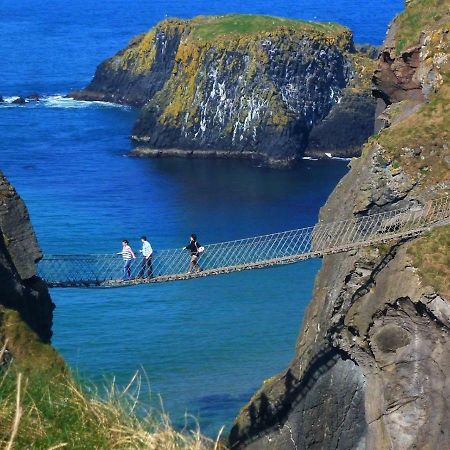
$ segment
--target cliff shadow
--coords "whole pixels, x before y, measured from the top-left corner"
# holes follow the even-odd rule
[[[348,359],[348,356],[343,352],[335,348],[326,346],[319,350],[309,364],[301,378],[296,378],[289,367],[284,376],[284,390],[281,396],[281,400],[274,405],[264,392],[254,401],[250,405],[248,411],[250,422],[245,429],[241,429],[238,424],[234,425],[230,432],[229,441],[231,448],[235,449],[239,449],[244,447],[273,431],[280,429],[286,421],[290,412],[305,398],[320,378],[332,369],[338,361]]]

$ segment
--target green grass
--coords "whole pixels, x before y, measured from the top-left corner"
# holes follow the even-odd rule
[[[427,285],[431,285],[436,289],[438,293],[450,300],[450,224],[436,229],[415,241],[413,245],[408,249],[408,253],[412,256],[414,265],[419,271],[419,273]]]
[[[136,396],[140,389],[139,383],[119,392],[114,386],[102,395],[92,388],[87,392],[74,382],[70,376],[64,375],[49,377],[39,371],[23,376],[12,366],[5,372],[0,374],[0,448],[7,448],[9,441],[13,440],[14,448],[39,450],[44,449],[69,448],[74,450],[97,449],[135,449],[158,450],[162,449],[183,450],[202,450],[218,448],[220,444],[202,437],[198,429],[192,430],[176,431],[165,414],[152,410],[145,415],[141,414],[143,406],[137,401]],[[17,418],[17,411],[21,412]]]
[[[402,14],[400,14],[396,22],[400,28],[396,34],[396,51],[398,55],[404,50],[418,43],[421,32],[426,28],[434,25],[446,16],[450,17],[450,5],[448,0],[415,0],[410,4]]]
[[[293,30],[306,32],[311,31],[320,32],[328,34],[337,34],[347,29],[337,23],[325,23],[297,20],[261,15],[251,15],[231,14],[222,16],[200,16],[191,20],[192,32],[192,36],[197,39],[206,40],[213,40],[220,37],[231,36],[241,36],[273,31],[283,28],[289,28]]]
[[[443,82],[438,91],[432,95],[428,103],[424,104],[419,110],[397,124],[381,132],[377,139],[384,149],[388,157],[414,178],[421,174],[421,183],[423,187],[450,181],[450,170],[444,160],[450,153],[448,144],[450,140],[450,74],[446,72],[443,76]],[[420,156],[412,157],[407,155],[405,149],[413,149],[420,150]]]
[[[76,383],[62,359],[50,345],[42,343],[37,336],[21,319],[17,312],[0,306],[0,448],[29,449],[35,450],[65,448],[73,450],[97,449],[200,450],[224,448],[219,444],[203,437],[198,429],[177,431],[173,428],[167,415],[158,410],[145,408],[139,397],[141,385],[138,375],[122,392],[113,385],[100,394],[93,386]],[[8,366],[3,364],[6,348],[13,357]]]

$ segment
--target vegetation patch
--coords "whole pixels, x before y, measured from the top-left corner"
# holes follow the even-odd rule
[[[450,5],[448,0],[413,0],[407,7],[403,13],[398,16],[396,23],[399,28],[396,34],[396,52],[398,56],[406,49],[418,43],[422,31],[428,28],[433,27],[440,22],[450,16]]]
[[[0,340],[0,346],[7,343],[7,347],[14,359],[16,365],[21,372],[28,373],[38,370],[48,373],[49,375],[62,373],[66,371],[66,366],[63,360],[50,344],[43,343],[21,318],[19,313],[14,310],[8,309],[0,305],[0,333],[3,343]]]
[[[150,449],[154,450],[167,449],[186,449],[198,450],[219,448],[219,443],[202,437],[198,429],[175,431],[166,414],[143,410],[136,397],[139,388],[133,385],[122,391],[113,386],[102,397],[93,388],[87,393],[68,376],[50,377],[43,376],[41,372],[30,373],[25,377],[12,366],[5,372],[0,374],[0,446],[7,449],[10,442],[16,449],[47,449],[66,448],[83,450],[88,449]]]
[[[141,386],[138,374],[124,390],[120,390],[114,385],[100,393],[92,386],[81,387],[73,378],[62,359],[50,345],[42,343],[37,336],[22,320],[18,312],[0,306],[0,449],[72,449],[76,450],[95,449],[147,449],[198,450],[223,448],[219,442],[215,442],[202,436],[198,428],[176,431],[165,413],[145,406],[138,398]]]
[[[368,56],[362,53],[349,53],[348,56],[352,62],[353,69],[355,75],[347,89],[354,93],[366,92],[370,92],[372,85],[372,80],[373,74],[377,66],[377,61],[369,58]]]
[[[385,150],[387,158],[393,161],[414,179],[419,179],[423,187],[438,183],[450,182],[450,171],[446,159],[450,154],[449,144],[450,140],[450,74],[446,72],[443,76],[443,83],[438,92],[432,95],[429,102],[422,106],[419,110],[397,124],[381,132],[378,137],[378,141]]]
[[[261,33],[262,32],[271,32],[281,29],[290,29],[303,32],[319,32],[332,35],[340,34],[348,29],[336,23],[328,22],[327,23],[288,19],[284,18],[262,15],[251,15],[232,14],[221,16],[200,16],[195,18],[190,21],[191,27],[191,34],[194,39],[205,40],[209,41],[226,37],[236,37]]]
[[[425,283],[434,287],[438,293],[450,300],[450,224],[436,229],[426,235],[418,239],[409,247],[408,252],[413,259],[413,264],[418,270]]]

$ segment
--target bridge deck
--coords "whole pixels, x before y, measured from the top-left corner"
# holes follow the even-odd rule
[[[153,278],[140,278],[141,262],[139,257],[132,266],[132,275],[130,280],[122,281],[122,261],[118,255],[46,255],[38,265],[39,275],[52,287],[120,287],[188,279],[293,263],[308,259],[378,244],[396,239],[404,239],[416,236],[434,227],[447,222],[450,217],[450,207],[449,196],[432,201],[421,209],[396,210],[344,221],[320,223],[315,226],[268,235],[208,245],[199,260],[203,270],[197,273],[187,273],[189,262],[189,253],[182,249],[165,250],[154,252],[153,259]]]

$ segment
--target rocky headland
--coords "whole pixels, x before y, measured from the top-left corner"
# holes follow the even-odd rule
[[[359,154],[363,143],[373,132],[375,101],[370,94],[370,79],[374,63],[367,49],[360,52],[355,50],[350,30],[334,23],[317,23],[263,16],[229,15],[223,16],[198,17],[191,20],[167,19],[148,32],[134,38],[125,49],[99,65],[92,81],[85,89],[69,94],[73,98],[83,100],[100,100],[136,106],[142,109],[131,135],[138,146],[132,154],[142,156],[188,156],[256,159],[273,166],[289,166],[306,152],[322,157],[325,152],[348,156]]]
[[[0,171],[0,310],[0,341],[4,342],[7,334],[6,319],[11,312],[15,311],[23,322],[44,342],[49,342],[52,334],[51,328],[54,307],[45,284],[36,274],[35,264],[42,256],[25,205],[14,189]],[[13,339],[9,342],[13,346]]]
[[[48,378],[54,382],[68,372],[65,363],[51,345],[53,311],[54,307],[47,286],[36,274],[36,264],[42,256],[30,220],[26,206],[14,188],[0,171],[0,444],[6,448],[7,439],[10,439],[13,420],[13,411],[17,408],[9,395],[14,388],[16,374],[20,373],[28,380],[36,377],[36,383],[43,388],[46,384]],[[35,421],[33,428],[39,431]]]
[[[450,225],[442,225],[422,237],[392,241],[386,244],[326,257],[316,281],[312,300],[305,315],[294,358],[286,370],[266,381],[240,413],[230,434],[230,448],[263,449],[402,449],[450,449],[450,376]],[[450,19],[448,2],[412,0],[392,24],[374,74],[374,92],[384,110],[379,121],[380,132],[369,139],[360,158],[352,161],[350,171],[338,185],[321,211],[320,221],[347,219],[404,206],[425,205],[429,200],[450,194],[450,52],[449,41]]]

